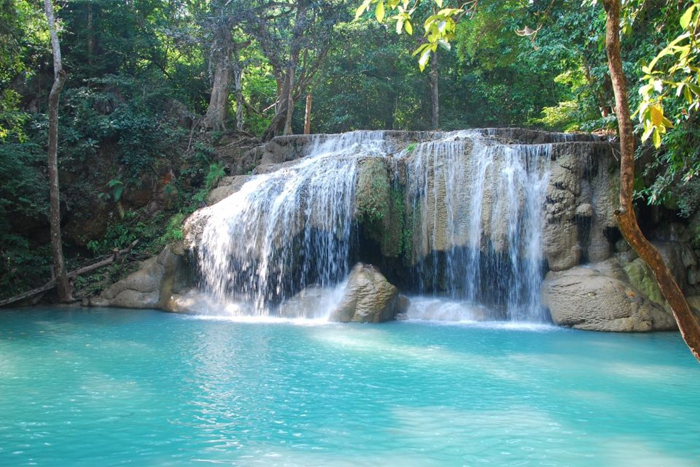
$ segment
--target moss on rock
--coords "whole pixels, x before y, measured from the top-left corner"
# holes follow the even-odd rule
[[[662,306],[667,305],[665,301],[653,273],[647,264],[642,259],[638,258],[631,262],[623,264],[623,268],[629,280],[630,284],[643,293],[652,301]]]
[[[405,204],[403,190],[398,183],[392,184],[389,171],[384,159],[374,158],[363,161],[359,169],[357,187],[356,198],[358,219],[368,237],[378,243],[384,256],[394,258],[398,257],[406,250],[404,226]]]

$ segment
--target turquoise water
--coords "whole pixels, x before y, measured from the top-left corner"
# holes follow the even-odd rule
[[[0,465],[91,466],[126,465],[165,466],[218,464],[248,466],[537,466],[700,466],[700,368],[676,334],[622,335],[579,332],[540,327],[530,330],[494,326],[436,325],[408,322],[379,325],[303,325],[296,323],[237,322],[189,317],[151,311],[69,309],[0,311]]]

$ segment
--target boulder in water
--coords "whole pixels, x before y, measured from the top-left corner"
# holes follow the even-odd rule
[[[550,311],[553,321],[557,324],[584,330],[620,332],[642,332],[672,330],[677,327],[672,315],[663,308],[646,297],[643,293],[618,278],[603,274],[611,269],[603,262],[600,270],[594,265],[587,267],[576,267],[565,271],[548,273],[542,285],[542,302]]]
[[[387,281],[377,268],[369,264],[357,263],[350,273],[344,295],[339,305],[331,312],[329,320],[339,322],[369,322],[376,323],[394,320],[399,309],[400,303],[398,289]]]

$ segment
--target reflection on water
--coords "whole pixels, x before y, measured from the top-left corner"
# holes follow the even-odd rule
[[[553,329],[504,328],[502,324],[467,321],[440,326],[414,321],[376,325],[312,325],[310,320],[235,321],[142,311],[26,310],[0,313],[0,465],[187,465],[198,462],[243,466],[324,466],[567,465],[695,465],[700,463],[700,370],[676,334],[632,335],[586,333]]]

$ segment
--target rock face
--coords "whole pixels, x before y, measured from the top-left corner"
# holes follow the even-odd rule
[[[331,312],[329,320],[337,322],[366,322],[375,323],[394,320],[399,309],[400,303],[398,289],[387,281],[385,277],[374,266],[358,263],[352,270],[349,276],[344,296],[336,309]]]
[[[553,321],[557,324],[584,330],[622,332],[640,332],[674,330],[676,326],[673,316],[663,308],[649,299],[637,289],[620,279],[619,268],[614,265],[603,263],[597,269],[595,264],[588,267],[575,267],[565,271],[548,273],[542,287],[542,303],[549,308]]]
[[[110,307],[135,308],[143,309],[148,308],[158,308],[170,311],[171,300],[173,296],[184,292],[190,287],[189,266],[186,262],[183,252],[175,247],[168,246],[159,255],[143,262],[141,268],[126,278],[114,284],[106,290],[98,298],[90,299],[89,306]]]
[[[675,322],[650,270],[621,239],[613,216],[617,201],[617,163],[609,143],[586,135],[567,135],[516,129],[501,129],[458,132],[368,132],[359,139],[375,141],[377,145],[353,145],[339,160],[353,160],[352,170],[334,168],[328,158],[319,175],[301,180],[283,209],[274,203],[255,203],[277,196],[299,166],[311,166],[297,160],[313,154],[327,155],[325,147],[336,147],[346,136],[322,135],[281,137],[231,157],[231,177],[225,177],[208,196],[209,207],[196,211],[184,224],[184,251],[167,249],[158,257],[144,263],[143,269],[107,290],[94,304],[143,308],[156,307],[172,311],[196,310],[204,306],[202,294],[187,293],[187,258],[198,256],[206,239],[205,226],[219,211],[232,212],[250,202],[259,222],[243,232],[234,228],[246,224],[239,219],[230,223],[232,238],[246,238],[244,253],[230,249],[231,267],[215,277],[224,277],[240,263],[252,268],[267,263],[270,271],[256,277],[270,278],[273,273],[285,271],[270,281],[272,289],[263,280],[244,290],[258,290],[282,317],[316,317],[327,292],[310,287],[300,292],[300,284],[335,284],[342,276],[323,281],[311,276],[298,279],[340,243],[347,249],[327,270],[346,270],[348,261],[378,264],[393,283],[407,289],[463,293],[470,287],[496,291],[493,297],[475,294],[469,301],[501,306],[497,299],[523,287],[523,279],[510,280],[506,274],[537,277],[531,288],[535,300],[539,292],[555,323],[580,329],[604,331],[645,331],[675,329]],[[377,322],[395,319],[400,300],[397,290],[376,268],[360,263],[352,271],[342,303],[331,314],[331,321]],[[700,296],[700,251],[691,247],[692,230],[673,222],[664,228],[657,225],[654,239],[686,294]],[[514,239],[537,230],[535,246],[540,245],[534,266],[524,264],[532,255],[531,245]],[[318,189],[329,185],[321,175],[335,172],[344,174],[333,182],[347,185],[344,192]],[[259,183],[267,178],[278,180],[262,192]],[[539,270],[549,271],[540,288]],[[463,289],[449,289],[449,284],[461,281]],[[493,278],[506,285],[496,290]],[[254,190],[257,197],[240,201]],[[267,215],[276,208],[280,217]]]

